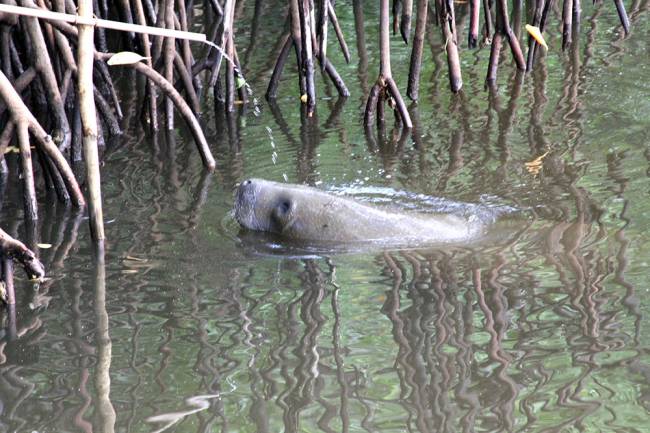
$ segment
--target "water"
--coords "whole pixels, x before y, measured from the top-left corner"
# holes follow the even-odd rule
[[[106,156],[103,173],[107,245],[105,275],[93,263],[86,219],[41,199],[37,241],[53,245],[39,252],[51,279],[38,286],[20,279],[14,331],[7,316],[0,351],[0,423],[2,431],[241,432],[316,431],[424,432],[495,431],[647,431],[650,420],[649,266],[650,201],[648,196],[650,87],[647,82],[649,29],[647,13],[639,15],[630,37],[622,41],[613,4],[585,5],[579,49],[562,55],[557,24],[547,37],[551,50],[545,62],[516,89],[510,58],[500,66],[499,93],[491,98],[482,87],[489,52],[463,52],[464,94],[456,97],[448,92],[444,57],[426,47],[420,104],[412,110],[416,130],[402,139],[389,128],[384,139],[368,139],[360,125],[364,96],[378,69],[374,5],[366,4],[367,69],[355,62],[347,66],[332,44],[329,51],[353,94],[342,104],[319,79],[317,114],[310,120],[301,120],[295,76],[287,68],[276,107],[265,104],[231,120],[215,116],[208,101],[204,122],[218,165],[215,175],[205,174],[190,135],[184,127],[151,141],[138,127],[136,102],[123,98],[129,133]],[[453,249],[349,253],[341,255],[297,257],[280,253],[263,255],[245,245],[228,219],[235,184],[248,176],[307,183],[335,191],[353,191],[377,201],[396,192],[474,203],[491,200],[529,211],[528,229],[508,242]],[[250,27],[242,26],[238,41],[244,72],[256,95],[262,95],[274,56],[269,54],[278,29],[260,29],[249,55]],[[0,215],[5,230],[29,238],[21,219],[20,190],[9,185]],[[408,50],[393,39],[393,72],[404,89]],[[336,2],[351,50],[355,48],[353,9]],[[266,19],[282,22],[281,11],[270,2],[262,2]],[[525,165],[547,152],[537,175]],[[241,11],[250,20],[255,5],[247,3]]]

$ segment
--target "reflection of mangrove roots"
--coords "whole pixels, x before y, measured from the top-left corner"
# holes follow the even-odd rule
[[[386,100],[394,108],[398,117],[401,121],[405,128],[412,129],[412,122],[406,106],[392,77],[390,62],[389,29],[389,11],[388,0],[382,0],[380,14],[380,70],[378,80],[371,89],[366,106],[364,121],[366,127],[372,123],[377,112],[377,121],[380,125],[384,123],[384,108],[383,104]]]

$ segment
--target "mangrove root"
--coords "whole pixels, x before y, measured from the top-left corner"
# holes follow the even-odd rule
[[[383,125],[384,121],[384,102],[388,102],[395,110],[398,118],[407,129],[412,129],[412,122],[410,116],[396,84],[392,76],[390,61],[389,18],[389,11],[388,0],[382,0],[380,8],[380,70],[378,79],[371,89],[369,95],[366,106],[364,120],[364,124],[367,128],[376,118],[379,126]]]

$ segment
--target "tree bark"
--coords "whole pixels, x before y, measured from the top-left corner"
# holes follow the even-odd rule
[[[93,80],[94,45],[94,26],[78,24],[78,57],[77,61],[79,70],[78,77],[78,90],[83,139],[83,148],[85,159],[89,200],[89,211],[91,232],[94,242],[102,243],[105,238],[103,222],[103,214],[101,192],[101,181],[97,140],[98,134],[97,118],[93,91],[94,87]],[[79,0],[79,15],[83,17],[93,17],[92,0]]]

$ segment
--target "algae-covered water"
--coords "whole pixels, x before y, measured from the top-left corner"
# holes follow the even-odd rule
[[[123,75],[126,135],[107,149],[102,169],[107,241],[105,269],[94,264],[87,219],[41,197],[37,241],[52,246],[38,251],[51,279],[38,286],[20,279],[14,330],[6,313],[0,353],[0,431],[35,432],[89,431],[260,432],[424,432],[523,431],[648,432],[650,424],[650,86],[648,2],[639,2],[631,36],[622,39],[614,4],[584,2],[579,44],[562,54],[557,20],[548,31],[549,52],[533,73],[518,79],[507,51],[500,68],[497,94],[482,88],[490,50],[461,51],[464,85],[461,95],[449,93],[445,58],[437,28],[426,46],[420,104],[409,106],[416,127],[402,137],[389,120],[384,135],[364,133],[362,115],[366,94],[378,74],[377,2],[364,2],[365,40],[356,40],[353,2],[339,1],[336,6],[354,58],[347,66],[332,41],[329,52],[353,96],[338,101],[333,87],[319,81],[317,110],[313,118],[302,118],[291,56],[275,106],[262,101],[284,19],[278,2],[245,2],[237,39],[242,65],[258,103],[232,116],[216,115],[209,94],[202,121],[219,164],[214,175],[205,174],[190,135],[178,119],[178,130],[149,137],[137,120],[139,105],[128,90],[137,80]],[[229,214],[236,184],[249,177],[308,184],[335,191],[371,191],[374,200],[392,200],[404,193],[475,203],[488,199],[523,210],[524,231],[491,244],[410,251],[364,251],[300,256],[259,249],[243,240]],[[6,186],[0,215],[4,229],[25,238],[19,185]],[[395,36],[392,40],[394,76],[405,92],[409,50]],[[256,4],[261,9],[262,23],[252,20]]]

